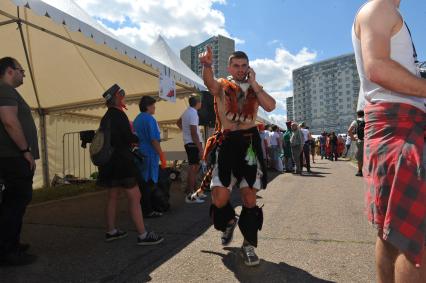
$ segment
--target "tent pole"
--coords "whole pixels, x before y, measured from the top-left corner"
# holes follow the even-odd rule
[[[48,187],[50,185],[49,178],[48,154],[47,147],[46,122],[46,116],[41,106],[35,81],[32,66],[30,60],[24,35],[22,28],[22,22],[18,19],[17,23],[20,34],[27,63],[32,83],[33,88],[36,98],[38,108],[37,111],[39,116],[39,120],[41,137],[41,152],[43,177],[43,181],[44,187]],[[19,6],[17,9],[18,15],[19,19]]]
[[[11,23],[15,23],[17,21],[15,20],[11,19],[13,20],[3,21],[5,22],[0,22],[0,26],[6,25]]]

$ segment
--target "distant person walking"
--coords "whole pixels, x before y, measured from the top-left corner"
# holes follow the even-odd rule
[[[330,137],[331,153],[331,161],[337,161],[338,159],[338,138],[335,133],[336,132],[332,132]]]
[[[301,154],[303,150],[304,143],[304,139],[303,134],[300,129],[297,123],[292,123],[291,127],[292,133],[290,140],[292,155],[293,153],[293,158],[294,162],[296,165],[296,174],[302,174],[302,168],[303,166],[301,160],[300,160],[302,156]]]
[[[99,166],[99,174],[97,184],[102,187],[108,188],[108,197],[106,213],[107,223],[107,232],[105,235],[105,241],[109,242],[123,238],[128,236],[127,232],[119,230],[116,224],[117,204],[119,195],[124,191],[127,196],[130,215],[136,228],[138,234],[137,241],[137,245],[153,245],[158,244],[164,240],[153,232],[148,232],[145,228],[140,202],[141,196],[138,184],[138,177],[139,173],[134,160],[134,156],[131,150],[132,144],[140,142],[138,137],[132,133],[129,120],[124,111],[125,107],[125,91],[115,84],[103,94],[108,109],[101,121],[101,127],[110,129],[111,146],[114,150],[110,159],[105,165]]]
[[[345,151],[344,158],[347,158],[348,155],[351,147],[352,141],[352,139],[350,135],[349,136],[349,132],[348,130],[348,134],[345,141],[345,149],[346,147]]]
[[[272,125],[272,131],[270,135],[270,146],[271,156],[272,168],[279,172],[283,172],[282,160],[280,159],[281,147],[282,144],[281,139],[282,139],[279,130],[278,126],[274,125],[273,127]]]
[[[284,163],[285,171],[288,172],[294,172],[293,158],[292,154],[291,143],[292,130],[291,127],[292,123],[293,122],[290,121],[286,122],[287,129],[284,133],[283,138],[283,145],[284,159]]]
[[[310,163],[310,147],[311,139],[312,139],[310,131],[306,127],[305,123],[303,122],[300,126],[300,131],[302,132],[304,141],[302,154],[301,155],[300,160],[302,168],[303,168],[304,163],[306,163],[307,172],[309,173],[311,172]]]
[[[320,151],[321,159],[327,158],[326,157],[326,150],[327,136],[325,132],[323,132],[319,138],[320,147]]]
[[[32,198],[32,190],[33,178],[36,166],[35,160],[39,159],[39,153],[37,131],[29,106],[16,89],[24,83],[25,71],[16,59],[9,57],[0,58],[0,177],[3,181],[6,189],[3,193],[3,201],[0,205],[0,265],[24,265],[33,263],[37,257],[27,253],[29,245],[20,243],[20,236],[23,224],[23,219],[26,209]]]
[[[205,203],[200,197],[205,197],[204,195],[198,196],[193,193],[197,190],[196,185],[196,178],[200,168],[200,163],[203,152],[202,140],[199,128],[199,121],[198,110],[201,109],[201,103],[200,98],[196,96],[189,97],[189,106],[178,121],[178,126],[183,132],[183,139],[189,165],[188,172],[185,202],[190,204],[199,203]]]
[[[426,80],[421,78],[416,63],[416,54],[409,30],[399,10],[400,0],[371,0],[362,7],[355,19],[352,36],[357,66],[361,83],[360,98],[365,101],[365,131],[364,142],[365,151],[363,169],[367,188],[366,193],[368,219],[377,228],[376,257],[377,282],[382,283],[395,282],[424,283],[426,279],[426,251],[425,247],[426,227],[426,185],[425,168],[422,160],[425,140],[426,109],[425,105],[426,91]]]
[[[360,109],[357,113],[357,119],[351,123],[351,124],[348,130],[348,139],[356,141],[356,148],[357,146],[356,154],[356,158],[358,166],[358,171],[355,175],[361,177],[363,176],[362,170],[363,166],[364,148],[364,138],[365,134],[364,133],[365,128],[364,111]]]

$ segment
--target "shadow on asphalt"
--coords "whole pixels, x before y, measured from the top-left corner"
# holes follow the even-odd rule
[[[299,268],[287,264],[283,262],[275,263],[267,261],[261,259],[260,265],[256,267],[248,267],[244,265],[239,248],[224,248],[224,253],[220,253],[216,252],[203,250],[202,253],[217,255],[221,257],[224,264],[228,269],[234,273],[236,279],[240,282],[287,282],[310,283],[334,283],[333,281],[329,281],[318,278]]]
[[[129,237],[110,243],[104,243],[105,223],[104,211],[106,196],[105,192],[79,198],[64,200],[28,208],[23,229],[23,241],[31,244],[32,248],[30,252],[39,256],[38,260],[34,265],[20,267],[0,268],[0,282],[41,282],[45,283],[52,282],[147,282],[152,280],[150,275],[153,271],[173,257],[206,232],[211,226],[209,215],[210,200],[203,204],[197,204],[189,205],[184,203],[184,194],[176,184],[171,191],[171,211],[161,218],[153,219],[145,219],[145,224],[148,230],[156,232],[164,237],[165,241],[158,246],[150,246],[144,247],[136,246],[136,232],[128,214],[127,201],[123,193],[120,198],[117,213],[117,219],[118,227],[129,232]],[[231,197],[233,206],[241,206],[239,190],[233,190]],[[270,180],[275,178],[274,174],[269,174]]]

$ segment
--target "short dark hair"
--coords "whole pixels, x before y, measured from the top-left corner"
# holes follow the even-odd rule
[[[2,78],[5,74],[7,69],[10,68],[15,69],[16,67],[17,60],[11,57],[4,57],[0,59],[0,78]]]
[[[191,96],[189,99],[189,103],[190,107],[195,107],[200,101],[199,97],[195,96]]]
[[[364,117],[364,111],[363,110],[359,110],[358,112],[357,110],[357,116],[360,118]]]
[[[242,51],[236,51],[232,53],[229,57],[228,61],[228,65],[231,65],[233,59],[247,59],[245,60],[249,61],[249,59],[246,53]]]
[[[278,127],[277,125],[273,125],[272,128],[273,131],[275,131],[279,128]]]
[[[156,101],[153,97],[149,96],[143,96],[140,101],[139,104],[139,108],[141,112],[146,112],[148,107],[156,103]]]

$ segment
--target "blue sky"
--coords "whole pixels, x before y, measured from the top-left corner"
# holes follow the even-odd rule
[[[321,60],[346,53],[352,52],[352,47],[350,31],[354,16],[359,8],[365,1],[359,0],[302,0],[242,1],[230,0],[227,5],[214,5],[226,15],[226,26],[231,35],[245,40],[245,44],[237,46],[247,51],[253,58],[273,57],[276,46],[281,44],[294,54],[303,47],[317,51],[317,60]],[[426,60],[426,0],[401,0],[401,11],[410,26],[420,57]],[[266,43],[277,40],[275,45],[270,46]]]
[[[365,1],[361,0],[268,0],[262,1],[246,0],[88,0],[74,0],[85,10],[124,42],[143,52],[148,51],[150,46],[160,34],[179,55],[179,50],[189,45],[195,45],[214,35],[221,34],[237,39],[237,49],[246,51],[251,59],[251,65],[257,73],[258,81],[263,84],[266,90],[276,98],[278,106],[269,118],[281,121],[286,120],[285,98],[292,95],[292,71],[304,65],[352,52],[351,29],[354,17],[357,11]],[[401,11],[410,27],[417,47],[420,59],[426,60],[426,0],[402,0]]]

